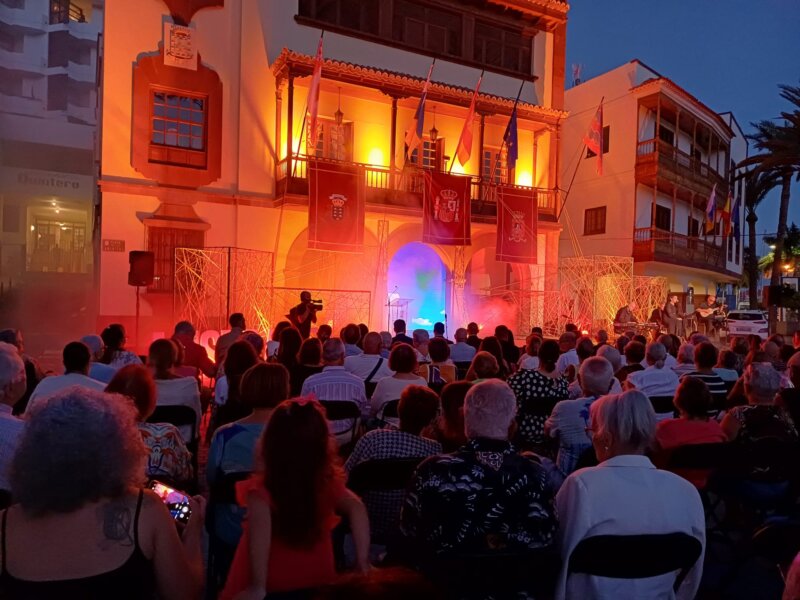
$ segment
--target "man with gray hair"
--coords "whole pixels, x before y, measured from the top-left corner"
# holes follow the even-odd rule
[[[559,447],[556,464],[563,475],[567,476],[575,469],[581,455],[591,447],[591,439],[588,431],[589,423],[589,408],[596,399],[609,393],[614,379],[614,374],[610,361],[601,357],[590,357],[582,363],[577,377],[582,391],[582,397],[558,402],[545,423],[545,433],[559,440]]]
[[[498,380],[488,380],[472,386],[465,398],[464,409],[465,432],[469,442],[455,453],[430,457],[419,466],[406,496],[401,517],[401,531],[414,550],[422,554],[432,554],[444,552],[480,552],[499,547],[511,550],[523,550],[545,547],[552,544],[556,526],[551,506],[551,497],[546,485],[547,472],[536,460],[519,454],[509,441],[509,433],[516,415],[516,397],[506,383]]]
[[[314,374],[307,378],[303,384],[301,392],[302,396],[314,394],[318,400],[352,402],[357,404],[364,419],[369,416],[369,404],[366,397],[364,381],[355,375],[346,371],[344,366],[345,354],[345,347],[341,339],[333,337],[327,340],[323,346],[323,361],[324,367],[321,373]],[[349,421],[333,421],[331,430],[335,435],[345,432],[349,429]],[[341,443],[348,440],[336,438]]]
[[[416,350],[418,363],[422,364],[431,362],[431,361],[428,351],[428,345],[430,338],[428,331],[423,329],[415,329],[412,334],[413,346]]]
[[[678,364],[676,358],[672,354],[673,347],[673,343],[672,336],[665,334],[658,337],[657,341],[663,345],[664,345],[666,352],[665,367],[672,369]]]
[[[472,360],[477,351],[475,348],[467,343],[468,333],[465,328],[459,328],[454,332],[455,343],[450,348],[450,358],[454,363],[463,362],[468,362]]]
[[[695,354],[695,348],[693,344],[689,343],[682,343],[678,350],[676,359],[678,364],[671,369],[680,377],[692,372],[695,370],[694,358]]]
[[[24,421],[12,415],[12,408],[26,392],[26,374],[25,365],[16,347],[8,343],[0,342],[0,491],[10,491],[10,486],[8,476],[8,469],[17,447],[23,429]]]
[[[91,354],[91,361],[88,376],[93,379],[105,383],[109,383],[116,373],[116,369],[106,364],[99,362],[105,350],[105,345],[101,336],[94,334],[83,336],[80,341],[86,345],[89,349]]]

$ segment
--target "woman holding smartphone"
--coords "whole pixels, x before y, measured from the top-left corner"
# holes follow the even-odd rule
[[[247,505],[248,517],[221,599],[262,600],[266,594],[311,588],[330,583],[336,576],[331,535],[340,515],[348,519],[356,550],[356,569],[365,573],[369,568],[368,555],[370,537],[366,509],[358,497],[345,488],[343,474],[323,410],[317,401],[297,399],[284,401],[275,409],[263,434],[258,458],[264,471],[239,486],[240,502]]]
[[[0,514],[0,588],[3,599],[85,598],[148,599],[157,594],[161,599],[199,599],[203,578],[201,546],[204,500],[190,499],[191,515],[180,536],[165,505],[153,492],[142,490],[146,451],[137,427],[136,411],[132,404],[124,404],[109,395],[75,386],[56,394],[32,410],[11,467],[12,506]]]

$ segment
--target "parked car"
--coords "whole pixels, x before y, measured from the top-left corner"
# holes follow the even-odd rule
[[[762,311],[758,310],[734,310],[728,313],[726,320],[726,328],[729,336],[745,336],[753,334],[757,335],[763,339],[768,338],[768,323],[766,314]]]

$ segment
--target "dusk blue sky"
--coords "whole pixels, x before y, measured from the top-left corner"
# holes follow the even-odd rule
[[[717,112],[732,111],[746,133],[751,133],[750,122],[777,116],[787,105],[778,95],[778,83],[800,85],[800,0],[572,0],[570,4],[567,45],[567,78],[571,80],[571,64],[583,64],[582,79],[587,80],[636,58],[683,87]],[[778,192],[774,191],[759,210],[758,232],[775,232],[777,222]],[[788,220],[800,223],[800,185],[794,184]]]

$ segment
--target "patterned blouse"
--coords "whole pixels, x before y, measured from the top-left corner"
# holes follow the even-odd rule
[[[545,441],[544,426],[546,415],[540,414],[529,414],[541,412],[531,409],[538,399],[556,399],[561,400],[569,398],[567,379],[562,377],[554,378],[549,377],[536,370],[527,370],[523,369],[508,378],[507,382],[516,396],[518,412],[517,421],[519,434],[526,444],[539,445]]]
[[[731,408],[730,413],[740,425],[736,441],[752,441],[768,437],[776,438],[785,441],[797,441],[798,433],[791,418],[781,407],[769,405],[748,405]]]
[[[533,549],[552,545],[556,528],[551,495],[546,486],[546,470],[534,459],[522,455],[507,441],[478,438],[471,440],[455,453],[431,457],[420,465],[409,488],[401,515],[401,533],[419,548],[435,552],[458,551],[482,551],[502,548]]]
[[[148,478],[157,479],[167,479],[169,483],[188,482],[192,478],[191,454],[187,448],[179,431],[174,425],[167,423],[139,423],[139,429],[148,452],[146,468],[146,474]]]

